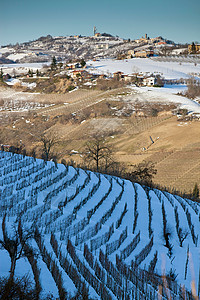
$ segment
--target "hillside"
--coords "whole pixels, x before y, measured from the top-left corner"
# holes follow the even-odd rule
[[[48,37],[43,37],[36,40],[25,43],[0,48],[0,52],[3,56],[18,62],[22,63],[33,62],[45,62],[50,61],[53,55],[59,60],[67,59],[68,60],[79,59],[81,56],[85,59],[91,58],[97,56],[115,56],[118,51],[129,50],[133,45],[137,46],[138,44],[125,41],[123,39],[115,37],[86,37],[76,36],[56,37],[46,36]]]
[[[154,75],[158,75],[158,74],[167,80],[177,80],[181,79],[183,80],[189,78],[193,75],[198,76],[195,78],[199,78],[200,70],[200,60],[199,56],[194,57],[190,56],[184,57],[186,56],[168,56],[164,57],[154,56],[156,57],[144,58],[135,58],[123,60],[109,59],[103,59],[95,61],[88,61],[87,64],[89,67],[89,71],[101,74],[108,74],[120,71],[126,74],[140,73],[140,75],[146,74],[146,76]]]
[[[136,49],[138,51],[153,49],[157,52],[162,52],[162,45],[159,45],[159,42],[163,41],[163,37],[148,39],[132,40],[128,39],[128,40],[116,36],[101,35],[97,37],[95,36],[83,36],[79,35],[75,36],[54,36],[56,37],[49,36],[39,38],[35,40],[19,44],[4,46],[0,48],[0,56],[10,59],[18,63],[49,62],[54,55],[59,60],[76,60],[82,58],[86,60],[95,58],[116,57],[121,54],[127,53],[130,50]],[[175,45],[175,43],[171,41],[165,40],[166,45],[170,54]],[[186,51],[183,47],[182,52]]]
[[[38,278],[42,289],[40,296],[44,298],[49,292],[55,299],[61,295],[61,285],[68,294],[74,295],[77,291],[81,291],[86,286],[92,299],[124,299],[123,292],[126,299],[142,299],[146,294],[146,299],[158,299],[158,286],[163,284],[160,276],[150,275],[153,271],[160,275],[164,273],[176,279],[178,283],[170,281],[168,283],[172,299],[180,299],[182,292],[177,283],[189,289],[192,281],[198,286],[199,270],[199,224],[200,216],[199,212],[200,204],[171,194],[139,185],[122,179],[67,166],[28,157],[7,152],[0,152],[0,195],[1,199],[0,208],[1,218],[7,213],[6,223],[11,235],[11,226],[15,220],[21,218],[22,226],[36,228],[38,233],[35,238],[29,241],[28,246],[36,248],[39,254],[34,266],[28,258],[21,258],[16,265],[16,277],[28,272],[31,279]],[[5,250],[0,250],[0,276],[9,276],[10,261],[8,254]],[[168,292],[165,281],[163,292],[166,300]],[[2,239],[2,229],[0,233]]]
[[[127,171],[131,170],[133,165],[146,160],[153,162],[157,170],[153,182],[170,190],[175,189],[183,193],[191,193],[195,184],[199,182],[200,171],[199,166],[200,124],[198,120],[200,111],[199,99],[192,100],[177,93],[186,91],[186,85],[175,85],[171,84],[162,88],[150,87],[136,87],[132,85],[105,91],[97,88],[93,89],[79,88],[70,93],[62,94],[43,94],[24,92],[10,88],[0,88],[0,119],[1,143],[17,146],[22,142],[28,154],[35,147],[37,151],[37,157],[41,157],[39,141],[41,134],[56,136],[59,142],[53,150],[59,160],[64,159],[68,161],[72,160],[83,165],[85,163],[81,158],[86,143],[95,133],[104,135],[107,143],[113,145],[113,154],[116,161],[125,165]],[[188,113],[185,118],[178,112],[187,109]],[[123,67],[130,64],[127,62],[123,62]],[[154,144],[150,139],[151,135]]]

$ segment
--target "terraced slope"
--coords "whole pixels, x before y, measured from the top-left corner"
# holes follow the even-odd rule
[[[92,299],[158,299],[158,287],[163,284],[162,278],[152,274],[152,272],[170,274],[177,278],[177,283],[172,281],[168,282],[168,290],[165,282],[163,290],[163,299],[167,299],[167,292],[171,295],[172,299],[179,299],[182,292],[181,285],[190,290],[190,283],[194,279],[190,271],[195,265],[194,272],[196,281],[198,285],[199,271],[199,239],[200,205],[189,200],[178,197],[165,192],[141,186],[122,179],[53,163],[5,152],[0,152],[0,212],[1,220],[6,212],[7,228],[11,228],[11,224],[17,219],[21,218],[22,226],[31,226],[37,233],[34,238],[27,243],[29,249],[36,249],[40,256],[36,259],[21,258],[17,263],[16,275],[28,274],[41,287],[40,298],[45,298],[48,293],[52,294],[54,298],[67,299],[78,291],[83,294],[88,291]],[[8,254],[5,250],[0,250],[0,275],[5,276],[9,274],[10,262]],[[192,297],[187,293],[187,300]]]
[[[158,171],[155,177],[155,182],[163,186],[167,186],[173,188],[174,186],[177,190],[186,191],[190,191],[194,186],[195,182],[199,180],[200,176],[199,167],[199,150],[190,150],[174,151],[173,153],[169,153],[165,158],[156,164],[157,171]]]

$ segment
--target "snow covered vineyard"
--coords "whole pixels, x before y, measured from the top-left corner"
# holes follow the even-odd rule
[[[28,272],[31,278],[41,289],[40,298],[45,300],[45,295],[52,294],[54,298],[67,299],[78,291],[82,294],[88,290],[91,299],[160,299],[158,292],[162,290],[164,299],[183,299],[193,299],[189,293],[184,291],[183,284],[188,291],[194,279],[197,288],[199,283],[200,209],[199,204],[158,190],[146,188],[122,179],[49,162],[46,163],[42,160],[6,152],[0,152],[0,211],[1,223],[6,212],[6,228],[11,235],[11,226],[16,219],[21,221],[23,228],[30,226],[36,230],[37,234],[25,245],[30,249],[36,249],[39,254],[38,258],[23,257],[17,261],[15,275],[21,276]],[[9,276],[10,260],[7,251],[2,249],[0,253],[0,276]],[[166,277],[162,278],[152,273],[162,274],[164,269],[165,274],[176,278],[177,284]],[[3,233],[0,225],[0,235],[2,240]]]

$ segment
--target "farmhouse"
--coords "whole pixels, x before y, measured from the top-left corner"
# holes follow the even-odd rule
[[[114,78],[118,79],[118,80],[123,78],[124,77],[124,73],[120,71],[116,71],[118,72],[114,72],[113,75]]]
[[[135,57],[139,57],[144,58],[150,57],[154,55],[154,51],[152,50],[141,50],[143,51],[139,51],[135,52]]]
[[[74,79],[78,78],[85,79],[95,79],[97,76],[94,75],[87,72],[87,71],[80,69],[78,70],[73,70],[70,75],[72,75],[70,76]]]
[[[127,57],[128,59],[132,58],[135,54],[135,50],[129,50],[128,53]]]
[[[71,77],[74,78],[80,77],[84,74],[82,73],[86,71],[81,70],[73,70],[71,73]]]
[[[156,82],[156,78],[152,76],[150,77],[145,77],[143,80],[143,85],[146,86],[154,86]]]
[[[158,42],[157,45],[164,45],[168,44],[164,41],[160,41],[162,42]]]
[[[134,77],[135,76],[131,74],[128,74],[124,75],[124,80],[127,81],[131,81]]]
[[[107,78],[107,75],[103,74],[99,74],[96,76],[100,79],[104,79]],[[94,73],[93,75],[95,75]]]
[[[95,49],[108,49],[109,48],[109,44],[107,43],[103,43],[105,44],[97,44],[95,45]]]
[[[80,68],[81,67],[80,63],[74,63],[76,64],[71,64],[66,66],[66,69],[70,70]]]
[[[142,74],[134,73],[133,72],[132,77],[137,87],[138,86],[143,86],[143,82],[144,76]]]

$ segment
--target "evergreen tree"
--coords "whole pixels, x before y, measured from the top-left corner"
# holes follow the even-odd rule
[[[57,63],[57,61],[54,55],[52,59],[51,68],[52,70],[56,69]]]
[[[1,67],[0,76],[0,81],[3,81],[3,72]]]
[[[199,198],[199,189],[197,183],[195,183],[192,195],[194,199],[195,197],[195,199],[198,198]]]
[[[86,61],[85,63],[84,59],[81,59],[80,63],[82,68],[86,65]]]
[[[29,69],[28,73],[29,77],[33,77],[33,71]]]
[[[196,49],[194,41],[192,44],[192,53],[196,53]]]

